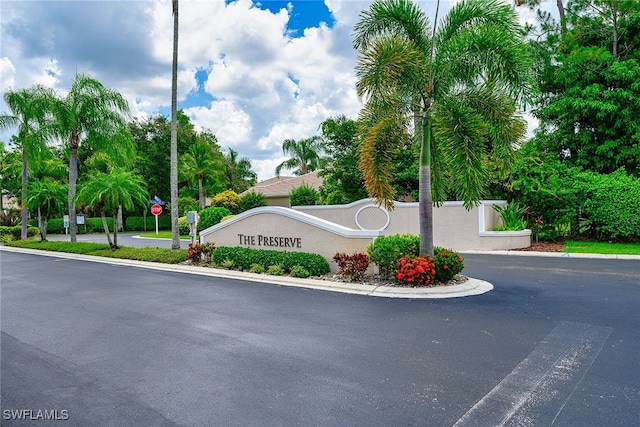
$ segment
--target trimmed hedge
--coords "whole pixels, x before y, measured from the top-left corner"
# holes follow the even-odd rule
[[[255,249],[240,247],[219,247],[214,250],[212,257],[214,264],[218,265],[222,264],[225,260],[232,260],[237,268],[241,268],[249,272],[254,264],[259,264],[265,269],[273,265],[282,265],[286,273],[290,273],[292,268],[299,266],[303,267],[313,276],[318,276],[326,274],[330,272],[330,266],[326,259],[320,255],[300,252],[290,252],[271,250]]]
[[[85,218],[85,225],[78,225],[77,229],[78,233],[84,233],[86,228],[86,233],[96,233],[104,232],[104,228],[102,223],[102,219],[100,217],[96,218]],[[53,218],[48,221],[47,228],[47,234],[65,234],[64,221],[62,218]],[[107,216],[106,220],[110,231],[113,232],[113,218]],[[37,220],[32,219],[29,224],[37,228]]]
[[[130,231],[155,231],[155,220],[154,216],[150,215],[151,216],[128,217],[125,221],[125,230]],[[159,222],[158,223],[159,230],[171,230],[171,218],[168,216],[160,215],[158,218]],[[145,227],[145,217],[146,219],[146,230]],[[111,230],[111,224],[110,227]]]
[[[9,235],[13,237],[13,239],[18,239],[21,237],[22,229],[22,225],[18,225],[14,226],[0,226],[0,238]],[[39,229],[30,225],[27,228],[27,238],[31,237],[38,236],[40,233]]]

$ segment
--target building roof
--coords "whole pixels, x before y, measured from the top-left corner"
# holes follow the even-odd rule
[[[255,191],[257,193],[261,193],[266,197],[288,197],[291,190],[305,184],[317,190],[323,184],[323,179],[318,175],[319,171],[315,171],[299,176],[281,176],[268,179],[257,184],[242,193],[242,195]]]

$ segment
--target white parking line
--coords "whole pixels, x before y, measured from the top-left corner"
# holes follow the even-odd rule
[[[473,426],[495,426],[552,425],[560,414],[602,349],[604,344],[611,332],[611,328],[573,322],[561,322],[553,330],[517,367],[455,423],[454,427]]]

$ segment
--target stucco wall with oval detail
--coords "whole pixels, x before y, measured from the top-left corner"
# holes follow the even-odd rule
[[[482,201],[480,205],[469,210],[464,207],[462,202],[446,202],[441,206],[433,209],[434,245],[461,251],[470,250],[507,250],[530,246],[531,230],[508,232],[493,232],[495,226],[501,223],[501,218],[491,205],[506,205],[506,201]],[[383,231],[385,235],[402,234],[419,234],[419,222],[418,203],[395,202],[395,208],[390,211],[378,206],[373,199],[365,199],[344,205],[314,206],[297,206],[292,209],[354,229]]]
[[[207,242],[214,241],[217,246],[239,246],[252,248],[304,252],[320,254],[328,260],[332,270],[337,271],[337,265],[331,260],[336,252],[344,252],[350,254],[357,252],[366,252],[367,247],[379,236],[384,233],[374,230],[365,230],[349,228],[306,213],[282,207],[268,206],[250,210],[200,232],[200,242]]]

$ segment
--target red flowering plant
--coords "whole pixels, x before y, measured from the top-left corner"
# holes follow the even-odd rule
[[[410,286],[426,286],[433,285],[435,282],[436,269],[432,259],[428,257],[414,257],[407,255],[398,261],[398,269],[396,275],[396,279]]]
[[[346,277],[351,281],[359,281],[363,280],[367,269],[369,266],[369,258],[367,254],[361,253],[355,253],[352,255],[347,255],[344,253],[336,253],[332,259],[338,264],[341,274]]]

